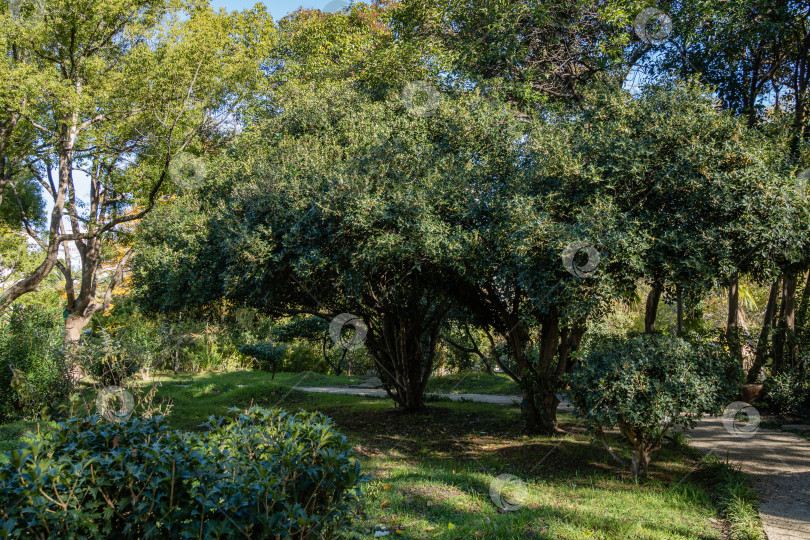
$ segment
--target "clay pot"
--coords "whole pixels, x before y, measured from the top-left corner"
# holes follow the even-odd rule
[[[760,402],[765,396],[764,385],[760,383],[761,384],[747,384],[739,386],[742,401],[750,404]]]

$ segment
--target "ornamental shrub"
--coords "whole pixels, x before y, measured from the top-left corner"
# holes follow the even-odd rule
[[[0,538],[65,537],[100,537],[144,538],[236,536],[254,538],[299,538],[330,537],[348,526],[351,510],[359,505],[360,483],[366,481],[347,441],[323,414],[253,408],[232,417],[210,419],[203,434],[191,434],[168,430],[161,416],[147,418],[136,416],[122,423],[110,423],[96,416],[67,419],[53,434],[33,441],[8,454],[10,461],[0,467]]]
[[[263,342],[253,345],[244,345],[239,347],[239,352],[255,359],[260,370],[265,371],[269,371],[275,374],[284,358],[287,351],[287,347],[284,343],[278,345],[272,342]]]
[[[634,478],[645,475],[652,453],[660,448],[664,435],[673,426],[693,427],[704,412],[719,414],[736,389],[742,375],[741,369],[734,369],[734,360],[717,345],[691,343],[683,339],[656,334],[643,334],[633,338],[611,340],[589,354],[575,369],[570,377],[571,399],[591,430],[605,445],[609,452],[616,457],[604,438],[604,429],[618,428],[632,448],[631,472]]]

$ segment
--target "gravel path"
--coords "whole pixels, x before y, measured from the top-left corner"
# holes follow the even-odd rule
[[[705,417],[701,423],[689,432],[692,446],[702,451],[715,454],[740,466],[742,471],[753,477],[756,491],[760,497],[759,510],[769,540],[810,539],[810,441],[791,433],[771,430],[759,429],[749,438],[743,438],[726,430],[720,417]]]

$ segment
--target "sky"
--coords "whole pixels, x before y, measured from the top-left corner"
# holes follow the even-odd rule
[[[267,0],[263,2],[258,2],[255,0],[215,0],[210,3],[215,8],[225,8],[228,10],[241,10],[249,8],[258,3],[264,4],[268,9],[274,20],[278,20],[287,14],[301,7],[312,8],[323,8],[333,0]]]

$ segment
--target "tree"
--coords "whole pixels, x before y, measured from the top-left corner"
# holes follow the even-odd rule
[[[178,257],[180,275],[154,265],[146,255],[138,258],[135,277],[149,289],[171,295],[172,288],[182,295],[182,283],[205,281],[203,287],[236,302],[279,315],[307,313],[329,320],[345,312],[361,318],[368,330],[364,342],[391,397],[406,410],[422,409],[424,389],[432,369],[442,321],[452,303],[448,292],[474,233],[458,226],[464,216],[459,203],[475,195],[463,178],[481,173],[475,165],[492,161],[495,167],[517,139],[512,113],[496,110],[475,94],[443,99],[431,116],[414,115],[404,106],[398,91],[375,101],[362,89],[344,88],[340,95],[316,90],[285,103],[283,114],[275,115],[246,131],[222,159],[216,184],[207,185],[210,216],[198,249]]]
[[[810,83],[809,14],[804,3],[755,1],[742,3],[712,1],[699,3],[672,2],[669,8],[676,26],[670,45],[662,50],[656,68],[657,72],[668,72],[673,69],[686,76],[697,75],[704,81],[715,86],[724,107],[745,118],[749,127],[758,127],[773,134],[776,139],[786,140],[779,157],[783,169],[791,169],[794,174],[807,168],[806,146],[808,131],[808,94]],[[778,342],[796,334],[796,319],[789,315],[796,304],[796,279],[810,265],[804,256],[802,263],[793,256],[783,257],[772,251],[768,254],[781,261],[776,275],[771,276],[771,298],[777,299],[782,288],[781,305],[787,308],[788,317],[778,317],[778,324],[782,329],[773,336]],[[767,350],[771,348],[768,337],[778,309],[769,301],[762,331],[756,349],[756,360],[749,376],[750,383],[757,378]],[[729,290],[728,334],[732,337],[738,326],[738,285],[740,273],[732,273],[726,280]],[[799,185],[805,179],[798,175],[793,182]],[[803,242],[800,247],[806,254],[808,244]],[[780,233],[773,231],[769,235],[775,236]],[[793,221],[790,226],[802,225]]]
[[[631,471],[633,478],[644,477],[647,472],[652,453],[660,448],[665,435],[674,426],[694,427],[705,413],[718,414],[734,394],[733,390],[743,375],[740,366],[719,348],[693,345],[682,339],[652,334],[645,334],[631,339],[607,342],[600,348],[590,353],[575,369],[570,378],[572,400],[591,431],[604,445],[613,458],[621,462],[605,439],[604,430],[617,427],[632,448]]]
[[[263,10],[221,15],[194,3],[176,5],[162,0],[135,3],[116,0],[94,0],[87,2],[45,2],[35,19],[4,15],[3,40],[9,61],[3,67],[10,90],[0,98],[0,107],[12,128],[33,131],[35,140],[21,154],[20,162],[39,182],[44,192],[54,201],[46,231],[34,227],[33,216],[21,215],[20,225],[44,252],[44,260],[35,270],[4,291],[0,299],[0,310],[36,287],[55,265],[65,276],[67,298],[66,341],[74,341],[95,312],[104,310],[129,256],[120,257],[103,301],[97,302],[96,291],[108,244],[120,239],[121,227],[140,219],[152,209],[162,192],[173,189],[168,179],[175,159],[185,151],[207,153],[228,132],[222,127],[232,121],[255,84],[271,23]],[[76,177],[86,176],[91,188],[86,207],[78,196]],[[80,278],[75,291],[71,256],[77,254]],[[58,260],[60,247],[66,256],[63,262]]]
[[[611,300],[625,296],[639,274],[638,253],[643,247],[633,222],[618,214],[610,189],[605,189],[594,196],[578,192],[576,171],[582,167],[575,152],[575,135],[563,128],[564,118],[558,122],[539,119],[520,138],[509,157],[468,177],[469,188],[479,196],[466,199],[464,214],[471,216],[464,222],[477,242],[469,252],[454,292],[493,346],[498,341],[505,343],[506,357],[494,356],[506,374],[520,386],[522,393],[521,408],[528,432],[553,433],[558,430],[556,411],[564,377],[575,362],[574,354],[586,331],[589,318],[597,317],[609,307]]]
[[[511,2],[492,0],[479,1],[472,5],[466,1],[432,2],[425,0],[402,2],[393,13],[394,26],[404,39],[442,59],[450,72],[461,80],[470,80],[514,105],[522,116],[540,113],[549,102],[567,108],[581,99],[581,92],[594,77],[610,73],[615,76],[616,86],[621,87],[628,68],[642,57],[648,45],[634,41],[627,29],[643,6],[639,2],[627,1],[606,3],[589,0],[567,0],[560,2],[543,2],[522,0]]]
[[[774,159],[775,147],[766,136],[746,127],[741,120],[718,110],[712,90],[698,84],[666,81],[642,91],[635,107],[626,107],[619,102],[595,104],[586,121],[594,126],[583,134],[584,151],[602,175],[614,177],[622,188],[618,191],[622,210],[638,217],[653,243],[645,255],[645,277],[652,287],[646,303],[645,330],[654,331],[657,303],[663,293],[672,298],[694,304],[719,282],[727,283],[732,276],[743,273],[761,276],[771,271],[767,255],[775,248],[773,230],[785,230],[793,203],[785,193],[790,181],[780,163]]]

